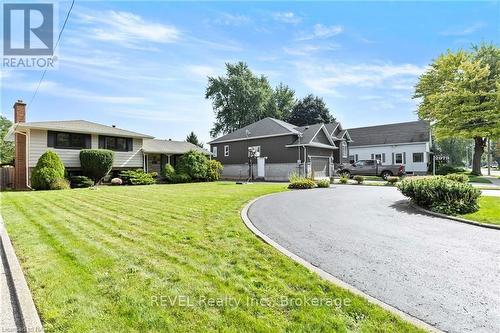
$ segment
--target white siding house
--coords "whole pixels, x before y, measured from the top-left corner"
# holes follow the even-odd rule
[[[428,170],[428,166],[431,161],[431,135],[429,123],[422,121],[411,122],[348,129],[353,141],[349,147],[349,156],[351,161],[370,159],[379,159],[383,165],[398,164],[404,164],[406,173],[413,174],[425,174]]]

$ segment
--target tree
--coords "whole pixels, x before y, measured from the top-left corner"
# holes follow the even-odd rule
[[[64,165],[61,160],[57,153],[49,150],[40,156],[34,169],[31,176],[31,185],[33,189],[38,190],[44,190],[57,189],[58,187],[57,182],[64,179],[65,169]]]
[[[208,84],[204,98],[211,100],[215,115],[216,120],[213,127],[210,132],[212,137],[222,134],[228,133],[257,121],[265,117],[267,113],[267,109],[269,105],[269,100],[273,94],[273,90],[265,76],[255,76],[245,63],[241,62],[234,64],[226,63],[226,76],[208,77]]]
[[[468,152],[473,144],[472,140],[468,139],[459,138],[453,137],[445,138],[436,141],[437,153],[442,154],[449,156],[449,164],[455,166],[462,166],[466,165],[468,157]]]
[[[197,135],[192,131],[191,133],[187,135],[186,140],[186,142],[188,142],[200,147],[203,148],[203,143],[199,141]]]
[[[290,116],[287,120],[288,122],[297,126],[302,126],[309,125],[317,123],[329,123],[335,120],[331,115],[325,103],[322,98],[310,94],[301,100],[298,101],[293,108],[292,112]]]
[[[272,117],[277,119],[284,120],[289,118],[292,112],[294,106],[296,102],[295,95],[295,91],[286,85],[281,82],[274,90],[272,95],[269,101],[268,106],[266,112],[266,116]]]
[[[203,154],[197,151],[191,150],[186,153],[180,157],[178,163],[176,167],[176,171],[181,174],[184,173],[190,176],[194,180],[207,180],[208,164],[208,158]]]
[[[441,55],[431,64],[429,69],[420,77],[415,89],[414,98],[421,98],[418,108],[419,117],[433,122],[434,132],[437,138],[458,137],[474,139],[474,152],[472,174],[481,175],[481,158],[484,152],[487,138],[498,138],[500,134],[500,107],[499,103],[500,77],[500,49],[492,45],[484,45],[473,47],[472,53],[461,50],[454,53],[450,51]]]
[[[3,116],[0,116],[0,164],[9,164],[13,163],[14,159],[14,142],[5,141],[4,139],[7,133],[8,129],[12,126],[12,122]]]

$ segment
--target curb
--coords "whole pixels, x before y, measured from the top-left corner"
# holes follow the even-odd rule
[[[9,276],[18,310],[23,327],[17,331],[24,332],[32,332],[43,333],[44,331],[30,291],[27,284],[21,267],[17,258],[11,242],[4,225],[2,218],[0,217],[0,242],[1,246],[0,251],[3,251],[5,255],[7,267],[8,268],[6,272]]]
[[[411,202],[408,204],[413,208],[423,213],[430,215],[455,221],[472,225],[480,227],[498,230],[500,230],[500,225],[484,224],[466,219],[458,217],[446,215],[441,213],[434,212],[421,207]]]
[[[317,274],[322,278],[365,299],[371,303],[377,305],[420,328],[430,332],[435,332],[444,333],[444,332],[433,326],[396,308],[367,294],[353,286],[337,278],[331,274],[313,265],[303,258],[298,256],[292,252],[283,247],[263,233],[253,224],[248,216],[248,211],[253,204],[258,200],[268,196],[280,194],[278,193],[272,193],[256,198],[247,203],[241,211],[240,215],[247,228],[259,238],[296,262],[300,264],[312,272]]]

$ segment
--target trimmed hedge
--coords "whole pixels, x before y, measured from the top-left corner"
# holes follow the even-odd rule
[[[99,183],[111,170],[113,164],[114,156],[114,152],[110,150],[100,149],[82,149],[79,155],[81,167],[84,175],[92,179],[95,183]]]
[[[447,179],[458,182],[463,183],[468,183],[469,179],[469,177],[465,174],[456,173],[452,173],[445,176],[443,176]]]
[[[388,186],[389,185],[393,185],[392,186],[396,184],[399,180],[399,177],[393,176],[389,176],[386,181],[387,181]]]
[[[458,173],[463,172],[466,170],[464,168],[456,166],[454,166],[447,164],[445,164],[437,168],[436,173],[436,175],[447,175],[453,173]]]
[[[330,180],[328,179],[322,179],[315,182],[317,183],[317,187],[320,188],[329,188],[330,186]]]
[[[365,178],[364,176],[360,175],[356,175],[353,178],[358,184],[362,184],[364,182]]]
[[[71,188],[86,188],[90,187],[94,185],[94,181],[91,179],[85,176],[72,176],[70,182]]]
[[[288,185],[289,190],[290,189],[310,189],[316,187],[316,182],[312,179],[303,177],[299,177],[295,179]]]
[[[408,178],[404,180],[397,185],[402,194],[408,197],[416,204],[424,208],[437,212],[449,215],[465,214],[477,211],[478,207],[477,200],[480,195],[480,191],[474,188],[469,184],[462,183],[451,180],[444,177],[416,177],[414,178]]]
[[[130,170],[122,171],[120,174],[121,179],[127,184],[130,185],[151,185],[155,183],[155,181],[151,174],[145,172],[141,169],[137,169],[135,170]]]
[[[58,182],[62,179],[64,179],[65,167],[58,155],[54,152],[49,150],[42,154],[39,159],[32,173],[31,178],[31,187],[36,190],[45,190],[58,189],[59,187]]]

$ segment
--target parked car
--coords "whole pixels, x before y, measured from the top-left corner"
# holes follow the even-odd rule
[[[401,176],[405,174],[405,169],[404,165],[396,164],[398,165],[382,165],[379,160],[359,160],[353,164],[341,166],[338,170],[338,174],[345,175],[350,177],[355,175],[372,176],[381,176],[384,180],[391,176],[398,175],[396,176]]]

